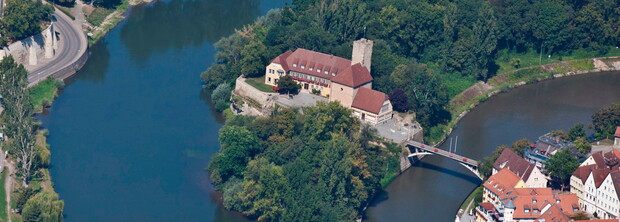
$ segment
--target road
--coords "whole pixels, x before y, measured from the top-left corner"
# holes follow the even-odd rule
[[[75,61],[77,61],[88,48],[88,40],[82,31],[79,23],[74,22],[66,15],[56,8],[53,16],[57,19],[54,22],[54,27],[56,32],[59,33],[59,37],[62,41],[62,45],[59,44],[54,57],[52,61],[40,67],[29,71],[28,79],[29,81],[29,87],[43,80],[68,66],[73,65]]]

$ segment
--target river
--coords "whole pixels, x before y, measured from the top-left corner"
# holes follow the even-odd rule
[[[82,70],[73,78],[47,113],[39,117],[50,132],[49,140],[52,154],[51,172],[56,190],[65,202],[66,221],[247,221],[242,216],[224,209],[204,169],[213,154],[218,151],[217,133],[222,124],[221,118],[212,111],[203,92],[198,75],[214,61],[214,42],[264,14],[270,9],[282,7],[287,0],[261,0],[169,0],[132,8],[127,19],[91,48],[91,57]],[[550,130],[558,128],[566,129],[577,122],[587,123],[591,114],[602,106],[620,99],[620,75],[607,73],[570,77],[522,87],[490,99],[465,117],[458,125],[451,137],[459,136],[457,153],[477,159],[490,154],[497,145],[509,143],[524,137],[532,140]],[[436,157],[428,157],[396,179],[373,203],[366,213],[367,221],[453,221],[454,214],[463,199],[480,181],[461,166],[451,161]]]
[[[620,102],[620,73],[599,73],[568,77],[520,87],[491,98],[477,107],[460,121],[442,148],[448,150],[450,138],[455,141],[458,136],[457,153],[471,158],[480,159],[491,154],[496,147],[502,144],[510,144],[518,139],[527,138],[533,142],[541,135],[555,129],[568,129],[576,123],[590,124],[592,114],[602,107],[614,102]],[[384,193],[378,196],[367,211],[367,221],[453,221],[456,212],[465,198],[481,181],[464,167],[448,159],[430,155],[406,171],[389,185]]]
[[[219,148],[216,135],[223,122],[213,112],[201,91],[200,73],[214,62],[215,49],[213,44],[222,37],[232,34],[234,29],[250,23],[270,9],[284,7],[285,0],[169,0],[132,8],[127,19],[91,48],[91,58],[69,83],[47,114],[39,117],[50,132],[49,141],[52,154],[51,173],[56,190],[65,202],[66,221],[246,221],[241,215],[224,210],[205,170],[211,157]]]

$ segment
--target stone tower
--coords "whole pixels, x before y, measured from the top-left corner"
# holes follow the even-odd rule
[[[354,40],[351,60],[353,65],[357,63],[361,63],[362,66],[366,67],[369,71],[370,73],[371,67],[371,60],[372,54],[373,42],[374,41],[363,38],[362,39],[355,41]]]

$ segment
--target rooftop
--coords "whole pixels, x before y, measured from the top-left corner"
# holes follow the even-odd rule
[[[383,105],[385,101],[389,99],[387,95],[381,92],[364,87],[360,87],[352,103],[352,107],[367,111],[375,114],[379,114]]]
[[[500,200],[509,199],[517,194],[514,191],[514,189],[521,180],[518,176],[511,171],[507,169],[502,169],[497,173],[492,175],[484,182],[483,186],[499,197]]]
[[[347,69],[351,69],[351,60],[346,59],[336,56],[322,53],[301,48],[294,51],[288,51],[278,56],[271,61],[281,65],[285,71],[293,71],[331,80],[334,77],[345,71]]]
[[[373,79],[369,72],[367,68],[362,66],[360,63],[357,63],[347,68],[342,72],[331,79],[334,82],[345,85],[351,87],[356,88],[367,83],[371,82]]]
[[[527,181],[533,170],[536,166],[523,158],[519,156],[509,149],[505,149],[497,159],[493,165],[493,168],[499,171],[504,168],[506,168],[510,170],[518,176],[525,181]]]
[[[620,127],[619,125],[616,129],[614,136],[616,137],[620,137]]]

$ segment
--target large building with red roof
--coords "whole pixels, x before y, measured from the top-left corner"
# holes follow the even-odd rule
[[[606,153],[600,152],[594,153],[573,173],[570,180],[571,192],[578,196],[581,208],[585,211],[591,214],[596,215],[600,218],[605,219],[617,219],[620,212],[620,152],[614,150]]]
[[[354,42],[353,46],[352,59],[350,60],[335,56],[300,48],[293,51],[288,51],[274,58],[266,68],[265,84],[275,86],[281,77],[288,75],[302,87],[302,91],[317,93],[334,101],[340,102],[344,107],[351,108],[354,115],[364,121],[374,124],[384,122],[392,118],[392,106],[387,95],[381,92],[372,89],[372,77],[370,72],[373,41],[365,39],[361,39]]]

